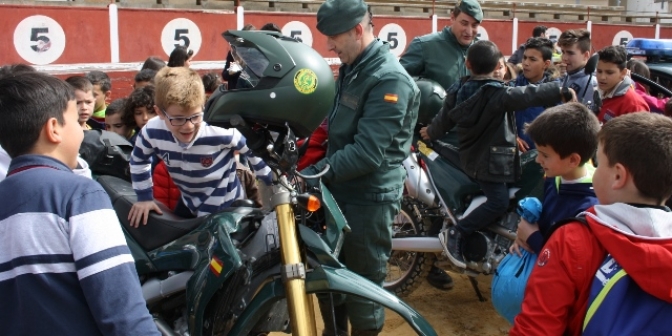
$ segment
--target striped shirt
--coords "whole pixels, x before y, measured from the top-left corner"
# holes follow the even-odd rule
[[[37,155],[21,155],[11,162],[10,171],[16,171],[0,183],[0,238],[0,327],[2,335],[159,335],[144,301],[134,263],[118,220],[108,196],[99,184],[90,179],[75,175],[68,167],[53,158]]]
[[[130,163],[131,180],[139,201],[153,200],[151,168],[153,154],[164,161],[175,184],[181,191],[183,203],[197,216],[204,216],[227,207],[235,200],[244,198],[242,187],[236,175],[236,165],[234,155],[236,150],[248,157],[256,176],[263,180],[267,185],[271,185],[271,171],[261,159],[250,155],[245,139],[237,129],[226,129],[202,123],[194,139],[190,144],[180,144],[167,127],[164,121],[156,117],[148,122],[140,132],[136,140]]]

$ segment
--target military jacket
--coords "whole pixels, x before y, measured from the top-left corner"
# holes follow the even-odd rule
[[[400,59],[401,64],[411,76],[423,77],[436,81],[446,90],[461,78],[470,74],[466,67],[466,59],[468,46],[464,46],[460,44],[452,32],[451,27],[446,27],[440,32],[434,33],[414,38],[408,47],[405,53]]]
[[[322,170],[327,163],[332,167],[322,179],[337,199],[344,200],[354,204],[371,205],[397,201],[401,198],[405,173],[401,163],[409,154],[413,131],[416,122],[419,103],[419,91],[413,80],[400,65],[394,55],[390,53],[388,43],[376,40],[365,49],[360,58],[351,65],[344,65],[340,68],[337,83],[337,93],[332,110],[328,118],[328,149],[325,158],[303,171],[312,175]]]

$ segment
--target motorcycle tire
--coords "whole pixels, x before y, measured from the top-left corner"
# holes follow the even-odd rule
[[[436,256],[432,253],[424,253],[392,250],[388,263],[386,278],[383,284],[384,288],[389,291],[400,297],[406,297],[419,287],[422,282],[426,278],[434,263]],[[422,236],[426,235],[425,226],[421,217],[414,211],[413,200],[407,199],[402,200],[400,213],[396,216],[393,225],[393,230],[395,234],[404,233],[415,236]]]

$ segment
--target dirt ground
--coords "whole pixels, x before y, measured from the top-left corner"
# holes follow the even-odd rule
[[[473,335],[486,336],[492,336],[507,335],[510,327],[507,321],[496,313],[490,301],[490,288],[491,276],[482,276],[478,278],[480,291],[488,301],[484,302],[479,301],[466,275],[450,273],[455,282],[455,287],[450,291],[440,291],[425,282],[417,290],[403,300],[416,309],[434,328],[438,335],[443,336],[453,335],[458,336],[469,336]],[[387,310],[385,326],[381,336],[410,336],[416,334],[399,315]],[[322,323],[318,309],[318,335],[321,335]],[[280,336],[286,334],[272,333],[271,336]]]

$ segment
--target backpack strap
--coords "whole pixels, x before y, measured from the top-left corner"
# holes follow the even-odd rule
[[[588,224],[585,215],[581,214],[575,217],[566,218],[556,222],[550,229],[547,234],[545,238],[546,242],[554,232],[561,227],[568,224],[577,222],[587,227],[588,227]]]
[[[620,280],[627,276],[627,272],[623,269],[621,269],[611,277],[600,291],[593,301],[589,305],[583,324],[582,328],[582,332],[585,332],[586,328],[600,306],[603,302],[605,298],[610,291],[616,284]]]

